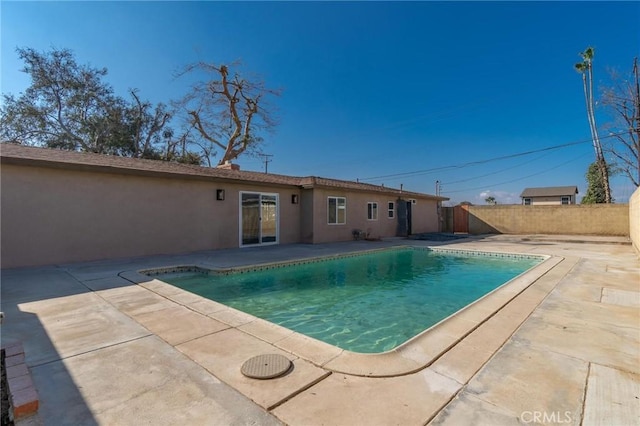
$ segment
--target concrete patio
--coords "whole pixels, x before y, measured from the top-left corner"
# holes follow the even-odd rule
[[[3,346],[19,340],[24,346],[25,360],[39,397],[40,406],[37,415],[18,420],[19,425],[163,424],[346,425],[515,425],[519,424],[640,425],[640,260],[626,238],[523,235],[476,236],[448,242],[414,241],[399,239],[314,245],[289,245],[201,252],[179,256],[161,256],[2,271],[2,310],[6,316],[1,329]],[[551,267],[503,303],[478,307],[488,314],[481,319],[468,315],[455,318],[431,336],[428,344],[394,354],[394,359],[376,356],[351,362],[351,354],[264,322],[154,280],[139,280],[134,271],[176,265],[199,265],[216,268],[307,258],[404,244],[549,255],[556,259]],[[263,381],[246,378],[239,372],[242,362],[262,352],[286,355],[294,364],[292,372],[280,378]],[[388,368],[400,358],[413,368],[372,375]]]

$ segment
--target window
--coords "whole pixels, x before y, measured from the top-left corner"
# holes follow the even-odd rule
[[[328,197],[328,224],[346,224],[346,198],[342,197]]]
[[[377,202],[368,202],[367,207],[367,219],[370,220],[378,220],[378,206]]]
[[[395,214],[394,212],[395,210],[395,206],[394,202],[388,202],[388,217],[389,219],[393,219]]]
[[[570,197],[566,196],[563,196],[561,199],[561,203],[562,205],[566,205],[570,204]]]
[[[526,205],[531,205],[532,203],[532,199],[530,198],[524,198],[523,200],[523,204]]]

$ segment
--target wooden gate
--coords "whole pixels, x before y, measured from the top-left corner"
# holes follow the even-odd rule
[[[469,233],[469,218],[468,207],[465,205],[459,205],[454,207],[454,211],[453,218],[454,226],[453,233]]]

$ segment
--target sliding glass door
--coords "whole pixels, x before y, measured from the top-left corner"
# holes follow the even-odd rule
[[[241,192],[240,203],[241,201],[240,216],[241,227],[240,244],[242,246],[261,244],[278,244],[278,194],[270,194]]]

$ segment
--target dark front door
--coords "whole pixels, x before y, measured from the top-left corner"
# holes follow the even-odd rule
[[[411,201],[406,201],[399,198],[396,203],[397,207],[396,211],[397,217],[397,230],[396,235],[398,236],[405,237],[411,234],[412,230],[411,217],[412,213],[411,212],[412,205]]]

